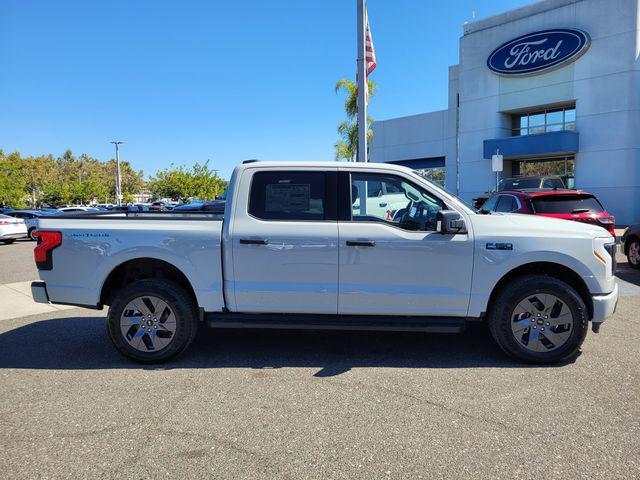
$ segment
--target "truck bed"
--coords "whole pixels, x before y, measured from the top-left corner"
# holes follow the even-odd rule
[[[54,303],[84,305],[90,307],[101,307],[101,291],[109,274],[119,266],[133,259],[147,258],[165,262],[177,268],[189,279],[199,305],[207,311],[219,311],[223,308],[221,252],[222,216],[203,212],[166,213],[162,212],[136,212],[116,213],[81,214],[73,213],[43,218],[39,222],[39,230],[59,231],[62,235],[62,244],[52,251],[53,270],[40,270],[40,278],[46,283],[49,299]]]

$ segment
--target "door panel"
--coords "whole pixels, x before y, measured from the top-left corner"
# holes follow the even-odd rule
[[[473,242],[470,234],[444,235],[436,232],[438,212],[446,207],[445,203],[429,188],[401,175],[353,172],[342,180],[350,186],[350,196],[344,209],[351,213],[350,221],[341,220],[338,224],[339,234],[339,277],[338,312],[344,314],[466,316],[469,302],[473,261]],[[395,192],[397,209],[392,213],[375,209],[368,211],[352,208],[370,184],[381,185],[382,190]]]
[[[336,172],[328,173],[306,169],[298,172],[271,172],[262,179],[260,171],[256,176],[257,180],[243,177],[241,191],[252,189],[250,204],[240,203],[236,208],[232,237],[233,259],[233,287],[235,303],[231,303],[233,311],[251,313],[337,313],[338,263],[338,231],[335,217],[336,187]],[[259,207],[252,207],[251,202],[257,203]],[[251,170],[244,175],[251,177]]]
[[[328,313],[335,314],[337,310],[338,259],[337,240],[337,226],[336,222],[325,224],[312,224],[304,222],[292,222],[285,225],[277,223],[263,222],[256,221],[253,225],[243,222],[243,227],[236,225],[233,246],[236,310],[240,312],[299,313]],[[265,244],[241,243],[241,240],[254,240],[269,242]]]
[[[340,242],[340,282],[338,312],[344,314],[425,315],[466,316],[470,297],[473,245],[467,235],[442,235],[436,232],[409,232],[396,227],[370,222],[340,222],[338,227]],[[347,246],[347,241],[375,242],[375,246]]]

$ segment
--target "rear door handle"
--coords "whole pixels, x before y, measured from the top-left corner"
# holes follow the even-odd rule
[[[264,239],[240,239],[240,244],[249,245],[266,245],[268,244],[268,240]]]
[[[375,241],[361,241],[347,240],[346,243],[347,247],[348,246],[375,247]]]

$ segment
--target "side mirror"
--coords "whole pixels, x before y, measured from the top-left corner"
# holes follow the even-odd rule
[[[467,233],[467,231],[464,220],[458,212],[453,210],[442,210],[437,213],[436,219],[437,223],[437,231],[442,234],[462,234]]]

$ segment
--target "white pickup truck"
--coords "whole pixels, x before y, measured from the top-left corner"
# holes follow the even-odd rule
[[[485,321],[497,343],[507,354],[521,361],[541,363],[556,362],[576,354],[586,336],[590,320],[595,333],[615,309],[619,293],[615,277],[615,240],[602,228],[574,222],[519,214],[477,214],[455,197],[406,168],[385,164],[323,163],[272,163],[251,161],[238,166],[233,172],[223,219],[200,213],[131,213],[115,215],[68,215],[41,219],[35,256],[41,281],[31,284],[35,301],[99,308],[109,305],[108,332],[118,351],[140,362],[162,362],[184,351],[191,343],[201,322],[217,328],[283,328],[460,332],[467,322]],[[384,192],[403,193],[404,206],[367,211],[369,184],[383,188],[376,201],[384,203]]]

